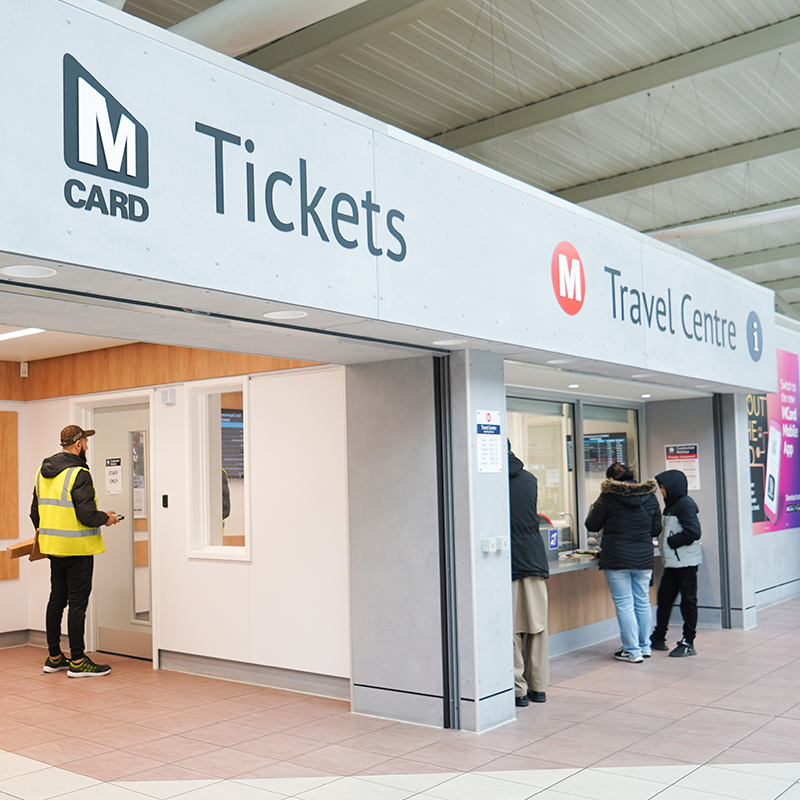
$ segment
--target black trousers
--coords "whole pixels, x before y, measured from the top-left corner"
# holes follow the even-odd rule
[[[677,568],[665,568],[657,593],[657,603],[656,626],[652,636],[654,641],[663,641],[666,637],[672,608],[679,592],[681,596],[680,610],[683,618],[683,639],[690,644],[695,640],[698,616],[697,599],[697,566]]]
[[[64,609],[68,604],[68,632],[72,661],[78,661],[85,656],[84,630],[87,606],[92,587],[93,565],[93,555],[61,557],[49,556],[51,575],[51,591],[46,613],[46,626],[47,642],[50,656],[56,658],[61,652],[60,638],[62,618]]]

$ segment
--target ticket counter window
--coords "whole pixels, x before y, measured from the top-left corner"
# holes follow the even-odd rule
[[[605,477],[606,469],[615,461],[626,464],[631,467],[637,480],[644,479],[649,476],[640,476],[640,469],[637,412],[632,409],[618,408],[585,404],[582,409],[583,413],[583,439],[584,461],[585,505],[587,510],[600,493],[600,486]],[[594,535],[589,533],[588,547],[593,547],[598,543],[593,540]]]
[[[574,406],[569,403],[510,398],[507,402],[507,428],[512,450],[523,461],[526,470],[534,474],[538,481],[538,511],[543,517],[543,534],[547,536],[547,543],[552,552],[555,543],[560,552],[569,551],[579,548],[576,526],[576,487],[573,451],[574,433]]]

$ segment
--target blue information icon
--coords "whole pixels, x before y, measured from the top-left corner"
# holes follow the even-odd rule
[[[763,344],[762,327],[758,316],[755,311],[751,311],[747,319],[746,332],[746,336],[749,353],[752,360],[756,362],[760,360],[763,350]]]
[[[554,528],[548,529],[549,539],[549,550],[557,550],[559,547],[559,542],[558,529]]]

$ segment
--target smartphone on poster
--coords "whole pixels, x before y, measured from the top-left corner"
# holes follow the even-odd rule
[[[773,523],[777,522],[779,503],[779,487],[781,452],[782,432],[778,420],[770,419],[764,494],[764,510],[767,517]]]

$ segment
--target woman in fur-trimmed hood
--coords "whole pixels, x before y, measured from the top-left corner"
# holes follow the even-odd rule
[[[659,485],[653,480],[636,483],[631,469],[615,462],[606,471],[607,478],[601,485],[601,493],[590,509],[585,524],[590,532],[603,531],[599,567],[604,571],[615,604],[623,648],[613,655],[619,660],[637,663],[650,656],[651,646],[652,615],[649,597],[649,584],[652,576],[653,560],[653,538],[658,536],[661,530],[661,512],[656,496]]]

